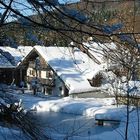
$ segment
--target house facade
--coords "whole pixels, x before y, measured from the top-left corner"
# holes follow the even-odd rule
[[[46,61],[44,58],[36,48],[34,48],[24,59],[18,67],[18,69],[22,69],[22,72],[26,72],[26,73],[23,78],[26,84],[28,89],[33,89],[34,84],[36,84],[36,87],[37,91],[42,92],[45,94],[49,95],[53,95],[66,96],[68,95],[68,91],[63,81],[62,80],[56,73],[53,69]],[[38,48],[40,47],[39,45]]]

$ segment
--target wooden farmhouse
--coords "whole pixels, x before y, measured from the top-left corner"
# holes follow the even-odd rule
[[[105,61],[101,61],[101,57],[100,60],[100,64],[99,64],[92,59],[85,53],[80,50],[80,49],[72,47],[62,47],[52,46],[48,47],[40,46],[35,46],[23,60],[19,65],[18,68],[19,70],[27,74],[23,77],[22,77],[27,85],[28,89],[32,89],[32,83],[36,82],[38,89],[38,91],[44,92],[44,94],[48,94],[62,96],[68,96],[68,95],[76,97],[77,96],[84,97],[93,96],[106,96],[101,93],[101,83],[105,81],[100,73],[101,72],[106,71],[106,67],[107,65]]]

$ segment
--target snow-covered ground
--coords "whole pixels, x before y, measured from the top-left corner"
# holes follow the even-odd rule
[[[23,105],[26,110],[34,110],[38,112],[38,113],[47,112],[47,114],[54,112],[58,112],[56,114],[67,115],[67,117],[61,122],[68,122],[67,127],[71,126],[71,122],[69,118],[70,113],[74,116],[84,117],[88,118],[92,118],[92,125],[90,124],[88,130],[84,129],[84,132],[73,134],[73,136],[70,136],[69,140],[93,140],[91,139],[98,140],[123,140],[124,138],[125,131],[126,117],[126,107],[124,106],[118,106],[114,105],[115,103],[115,99],[113,98],[103,98],[105,99],[97,98],[76,98],[74,99],[70,97],[60,98],[61,97],[41,96],[42,95],[37,96],[33,96],[31,92],[32,91],[26,91],[24,95],[19,91],[14,91],[10,94],[13,94],[18,98],[23,100]],[[135,108],[131,107],[130,110],[131,111],[130,116],[128,134],[128,139],[131,140],[139,140],[139,136],[138,127],[140,126],[140,122],[138,126],[138,117],[140,117],[140,113],[139,112],[140,110],[135,110]],[[112,127],[111,131],[104,131],[102,130],[107,130],[106,125],[104,126],[97,126],[95,123],[95,117],[98,117],[97,116],[101,118],[110,119],[114,119],[118,120],[118,118],[121,122],[119,126],[112,125],[109,127]],[[63,140],[66,135],[68,135],[68,131],[67,133],[63,133],[59,131],[52,131],[53,135],[49,132],[53,139],[59,140]],[[64,127],[63,123],[58,127],[64,129]],[[57,122],[57,115],[54,121]],[[83,118],[80,122],[85,121]],[[73,121],[75,121],[74,118],[76,117],[73,117]],[[54,118],[50,116],[52,120]],[[98,130],[98,133],[94,133]],[[87,128],[87,125],[84,127]],[[70,135],[72,135],[72,131]]]

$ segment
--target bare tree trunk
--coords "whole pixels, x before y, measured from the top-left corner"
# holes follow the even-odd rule
[[[126,115],[126,121],[125,134],[125,140],[128,140],[128,133],[129,119],[129,92],[127,95],[127,115],[126,113],[127,117]]]

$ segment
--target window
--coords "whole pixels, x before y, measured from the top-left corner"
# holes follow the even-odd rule
[[[91,86],[96,87],[100,87],[102,83],[103,79],[102,73],[101,75],[100,73],[98,74],[94,77],[92,79],[88,79],[89,82]]]

